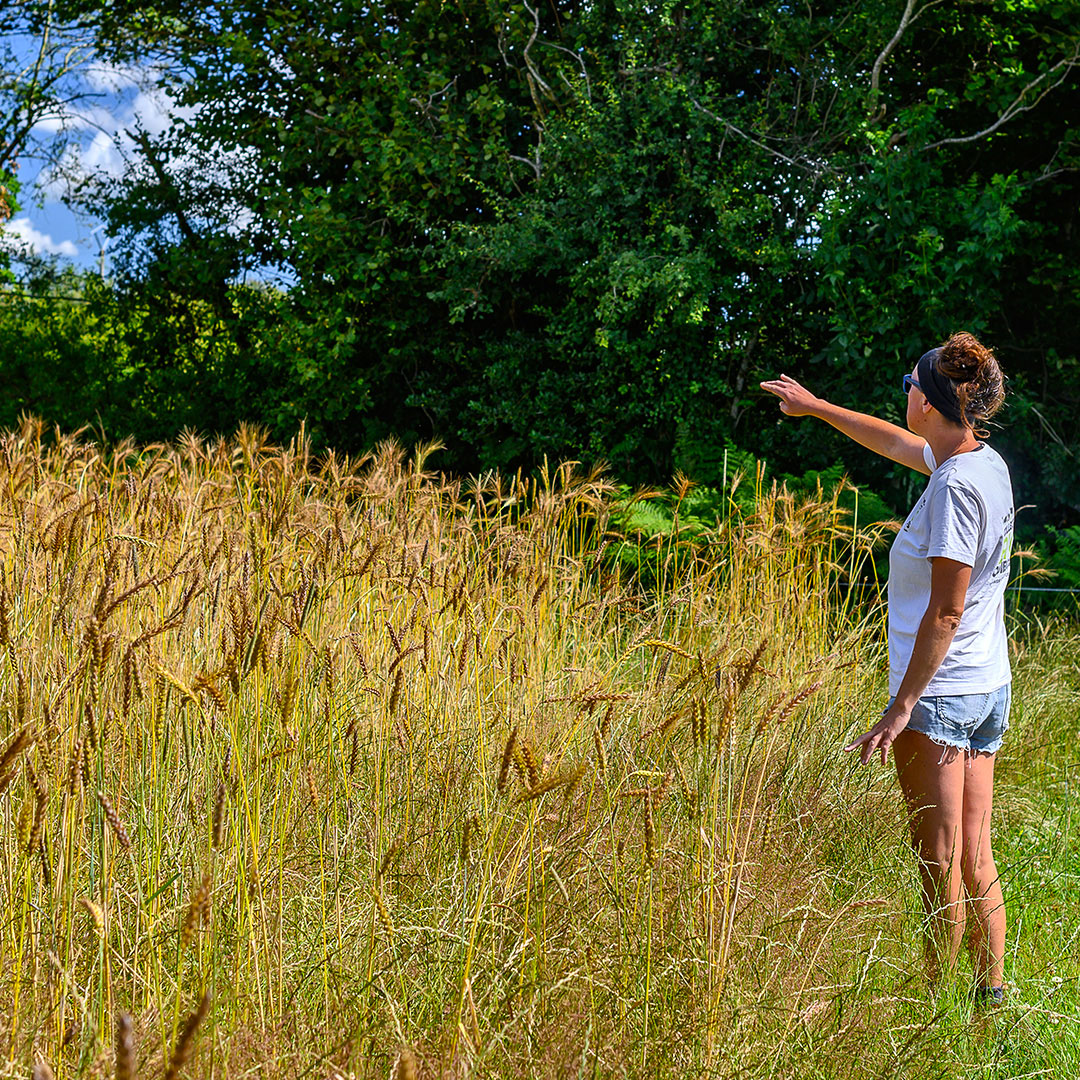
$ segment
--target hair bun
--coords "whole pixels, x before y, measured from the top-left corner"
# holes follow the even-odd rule
[[[994,353],[968,332],[952,334],[940,348],[936,364],[937,370],[953,382],[961,408],[968,421],[988,419],[1000,409],[1004,401],[1004,377]]]
[[[994,362],[993,354],[972,335],[966,331],[952,335],[941,347],[937,368],[955,380],[964,375],[973,375],[988,362]]]

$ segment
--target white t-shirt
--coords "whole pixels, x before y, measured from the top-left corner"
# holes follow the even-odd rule
[[[978,449],[952,456],[938,467],[928,444],[924,449],[924,459],[932,472],[926,488],[907,518],[891,546],[888,592],[889,693],[898,693],[931,592],[931,558],[946,557],[973,567],[961,621],[945,658],[926,689],[923,696],[988,693],[1012,680],[1004,622],[1004,591],[1008,581],[1013,537],[1014,512],[1010,477],[1003,459],[988,445],[982,442]]]

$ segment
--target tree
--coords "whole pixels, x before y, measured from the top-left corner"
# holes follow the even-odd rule
[[[36,157],[41,163],[54,164],[60,160],[70,136],[73,110],[92,94],[79,77],[93,50],[92,15],[82,24],[68,22],[58,14],[55,0],[12,0],[0,10],[0,226],[16,212],[19,187],[16,176],[21,162]]]
[[[845,452],[827,431],[773,425],[771,409],[753,390],[758,376],[783,368],[852,404],[894,411],[893,376],[949,330],[968,326],[1000,345],[1018,391],[1013,455],[1037,487],[1035,464],[1061,456],[1048,515],[1076,502],[1063,423],[1077,384],[1075,331],[1055,325],[1054,313],[1080,296],[1067,253],[1076,224],[1076,145],[1065,121],[1076,96],[1080,1],[884,6],[852,0],[779,8],[757,3],[504,2],[311,2],[299,8],[169,0],[152,7],[116,0],[102,17],[99,47],[116,60],[163,55],[176,73],[175,96],[185,112],[163,137],[140,136],[141,157],[133,174],[99,197],[128,248],[127,289],[144,299],[164,295],[210,306],[235,343],[252,409],[283,433],[307,415],[318,438],[349,449],[389,434],[446,438],[455,467],[511,466],[547,455],[607,456],[628,479],[661,478],[685,464],[708,480],[731,439],[794,472]],[[280,305],[251,316],[237,304],[236,279],[252,271],[284,280]],[[883,485],[898,482],[886,468],[867,474]]]
[[[1080,11],[1074,3],[958,7],[954,10],[920,9],[925,19],[914,26],[909,2],[866,135],[872,150],[855,160],[848,180],[827,204],[816,265],[819,294],[828,306],[830,341],[821,358],[831,369],[829,378],[856,402],[880,410],[890,408],[890,381],[861,378],[870,358],[896,371],[954,329],[969,328],[994,343],[1012,380],[1012,406],[1003,438],[1025,502],[1040,502],[1043,516],[1080,511],[1080,486],[1071,465],[1080,446],[1069,419],[1080,402],[1080,343],[1074,315],[1080,296],[1080,279],[1068,253],[1075,245],[1080,154],[1070,121],[1080,104],[1075,72],[1080,61]]]

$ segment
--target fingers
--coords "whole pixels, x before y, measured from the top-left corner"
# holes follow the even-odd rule
[[[759,385],[762,389],[780,398],[781,411],[788,415],[803,415],[806,410],[806,405],[811,396],[797,381],[783,373],[778,379],[761,381]]]
[[[892,733],[886,728],[879,729],[879,724],[875,726],[844,747],[845,752],[851,752],[861,748],[860,758],[861,764],[865,765],[869,763],[875,752],[880,752],[882,765],[886,764],[888,751],[894,740]]]
[[[762,381],[759,385],[764,389],[781,397],[787,391],[797,388],[799,385],[796,381],[782,373],[779,378],[772,380],[768,380]]]
[[[853,751],[874,737],[874,729],[871,729],[860,736],[844,747],[844,751],[849,752]]]

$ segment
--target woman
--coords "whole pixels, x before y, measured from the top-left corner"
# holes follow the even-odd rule
[[[1008,726],[1011,678],[1004,622],[1004,592],[1009,576],[1014,514],[1009,470],[975,425],[997,413],[1004,400],[1003,376],[994,355],[970,334],[960,332],[924,355],[902,384],[907,396],[907,430],[877,418],[842,408],[817,397],[786,375],[760,385],[781,399],[781,411],[790,416],[817,416],[872,451],[931,477],[892,545],[888,586],[889,702],[879,722],[845,749],[860,749],[863,765],[878,751],[883,763],[891,746],[910,815],[912,841],[919,863],[928,923],[927,950],[931,978],[956,962],[965,929],[965,910],[971,910],[970,941],[978,1000],[993,1003],[1002,999],[1006,918],[990,835],[995,757]]]

